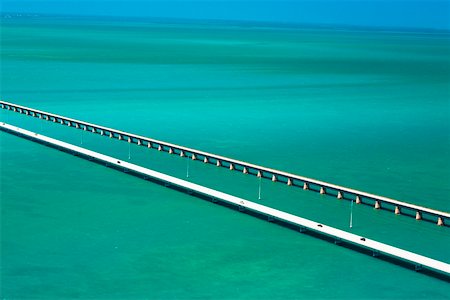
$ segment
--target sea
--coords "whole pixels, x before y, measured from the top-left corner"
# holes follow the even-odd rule
[[[225,156],[444,211],[450,212],[450,33],[445,31],[381,29],[262,23],[2,14],[1,24],[1,99],[6,101]],[[1,215],[1,299],[450,299],[449,282],[251,216],[126,174],[0,131]],[[240,173],[52,123],[2,109],[0,120],[137,164],[372,239],[450,263],[450,229],[390,212],[273,182]]]

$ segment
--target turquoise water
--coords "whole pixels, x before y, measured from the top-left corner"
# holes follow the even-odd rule
[[[450,144],[450,36],[445,33],[384,32],[250,26],[227,24],[157,23],[100,19],[28,18],[2,20],[1,99],[291,172],[450,212],[449,158]],[[38,298],[43,299],[91,298],[95,299],[192,298],[448,298],[448,283],[251,217],[0,132],[1,142],[1,297],[8,299]],[[363,206],[355,206],[353,232],[450,263],[450,235],[448,229]],[[346,202],[263,180],[261,203],[348,230],[350,205]],[[2,111],[1,120],[79,145],[127,160],[128,144]],[[189,180],[257,202],[258,179],[191,161]],[[135,146],[131,147],[131,161],[185,179],[187,160]]]

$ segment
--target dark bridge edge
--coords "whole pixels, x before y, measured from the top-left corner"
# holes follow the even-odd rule
[[[152,149],[154,149],[194,160],[201,161],[208,164],[214,164],[219,167],[223,167],[246,174],[252,175],[293,186],[316,192],[318,192],[323,195],[333,196],[341,200],[355,201],[356,204],[363,204],[374,207],[376,209],[381,209],[408,216],[413,217],[417,220],[424,220],[442,226],[450,227],[450,217],[445,216],[443,212],[433,213],[427,211],[415,209],[408,206],[396,204],[377,198],[366,196],[364,192],[357,193],[346,191],[344,187],[336,188],[316,183],[300,176],[270,169],[260,166],[256,166],[252,164],[242,164],[242,162],[196,150],[131,134],[85,122],[64,117],[53,114],[0,101],[2,109],[12,110],[12,111],[42,119],[63,125],[106,136]]]

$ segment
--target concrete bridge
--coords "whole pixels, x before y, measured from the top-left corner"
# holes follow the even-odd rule
[[[0,130],[31,140],[106,166],[167,186],[216,203],[220,203],[228,206],[237,207],[240,211],[249,213],[297,230],[303,233],[318,237],[336,244],[366,253],[379,258],[402,265],[412,267],[417,271],[423,272],[446,281],[450,281],[450,264],[437,260],[351,233],[275,209],[190,182],[158,172],[109,156],[67,143],[14,126],[4,123],[0,123]]]
[[[400,214],[412,217],[418,220],[424,220],[435,223],[440,226],[450,226],[450,213],[437,210],[389,198],[318,180],[246,162],[191,148],[130,133],[83,121],[67,117],[4,101],[0,101],[1,108],[6,110],[41,119],[51,122],[100,135],[106,137],[117,139],[140,146],[158,150],[189,159],[202,162],[220,167],[227,168],[232,171],[239,172],[295,187],[334,197],[340,200],[344,200],[355,201],[356,204],[362,204],[369,205],[377,209],[382,209],[391,211],[396,214]]]

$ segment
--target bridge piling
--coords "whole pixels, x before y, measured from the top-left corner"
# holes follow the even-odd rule
[[[415,219],[418,220],[422,220],[422,215],[420,211],[417,211],[416,214]]]
[[[380,209],[381,207],[381,205],[379,201],[375,201],[374,208],[376,209]]]

